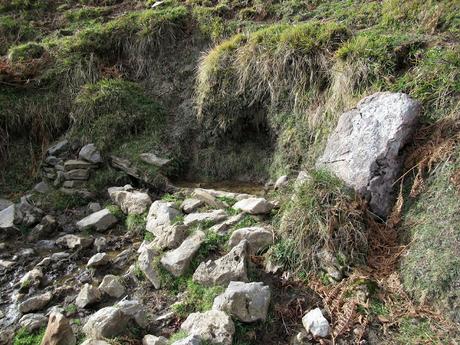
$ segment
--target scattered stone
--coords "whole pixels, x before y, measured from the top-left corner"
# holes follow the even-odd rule
[[[227,217],[227,213],[223,210],[215,210],[211,212],[197,213],[193,213],[189,214],[185,217],[183,222],[185,226],[192,226],[201,222],[205,222],[216,223],[220,222],[226,219]]]
[[[250,227],[246,228],[242,228],[234,231],[231,236],[229,240],[229,244],[230,248],[234,247],[243,240],[248,240],[248,251],[249,255],[255,255],[261,250],[266,248],[273,243],[273,234],[271,231],[261,227]]]
[[[173,249],[179,246],[183,241],[186,237],[188,228],[186,226],[178,224],[174,224],[176,225],[162,226],[155,228],[155,237],[150,246],[154,247],[160,250],[169,249]]]
[[[328,336],[330,332],[330,328],[329,323],[322,313],[320,309],[316,308],[307,313],[302,319],[302,323],[306,330],[311,333],[315,337],[321,337],[323,338]]]
[[[280,176],[276,181],[274,185],[274,189],[277,190],[282,188],[288,185],[288,176],[286,175],[282,175],[284,176]]]
[[[56,228],[57,224],[56,220],[50,215],[45,215],[47,216],[43,217],[39,224],[36,225],[31,231],[27,237],[29,241],[35,241],[42,238],[46,238],[53,233]]]
[[[260,214],[267,214],[272,210],[274,206],[264,198],[247,198],[249,199],[244,199],[240,201],[233,205],[234,209],[243,211],[244,212],[255,215]]]
[[[127,214],[142,214],[149,208],[152,203],[152,201],[148,194],[138,191],[134,190],[131,185],[127,185],[123,187],[112,187],[108,189],[108,192],[112,201],[119,205],[122,211]]]
[[[40,182],[34,186],[34,191],[38,192],[39,193],[44,194],[50,191],[50,187],[49,186],[46,182],[42,181]]]
[[[40,269],[36,268],[34,268],[26,273],[20,280],[21,287],[22,286],[38,286],[41,282],[43,278],[43,273]]]
[[[103,266],[109,263],[110,261],[110,257],[108,254],[104,253],[97,253],[90,258],[86,266],[89,268],[91,268]]]
[[[188,198],[183,201],[181,205],[181,210],[182,208],[183,212],[188,214],[193,212],[203,205],[205,203],[201,200],[192,198]]]
[[[90,143],[82,147],[79,153],[79,159],[85,160],[89,162],[94,164],[98,164],[103,162],[102,156],[97,148],[94,144]]]
[[[86,339],[81,345],[111,345],[110,343],[103,340],[90,339]]]
[[[65,181],[65,176],[63,171],[58,171],[57,170],[55,179],[53,183],[53,186],[57,188],[58,187],[62,185]]]
[[[159,337],[151,335],[146,335],[143,337],[142,344],[143,345],[168,345],[168,341],[167,339],[163,337]]]
[[[45,267],[50,265],[51,264],[53,260],[52,261],[51,257],[46,257],[42,259],[36,266],[41,267]]]
[[[62,187],[58,190],[64,194],[72,196],[77,196],[83,199],[85,199],[89,200],[94,198],[95,196],[95,194],[94,193],[89,191],[86,189],[78,189],[66,188]]]
[[[93,237],[87,237],[79,236],[71,234],[67,234],[67,235],[62,236],[57,239],[56,242],[57,245],[71,249],[74,249],[79,248],[84,249],[88,248],[92,245],[93,241]]]
[[[133,248],[127,248],[118,254],[113,261],[113,266],[118,268],[122,269],[128,264],[132,257],[132,254],[134,254],[134,252]]]
[[[82,180],[84,181],[88,180],[90,175],[90,171],[86,169],[75,169],[77,170],[72,170],[64,172],[64,176],[65,180]]]
[[[204,189],[196,188],[193,193],[192,196],[202,201],[206,204],[213,208],[219,209],[223,209],[227,207],[227,205],[223,202],[219,200]]]
[[[229,316],[223,312],[214,310],[212,310],[202,313],[191,313],[181,326],[181,329],[185,331],[192,336],[198,336],[203,340],[218,344],[227,345],[231,345],[232,343],[233,335],[235,331],[235,327],[233,322]]]
[[[119,308],[115,307],[106,307],[101,309],[89,317],[88,321],[86,323],[83,327],[83,331],[88,338],[98,339],[111,338],[124,334],[126,331],[129,319]]]
[[[48,165],[53,166],[53,167],[62,162],[62,159],[60,159],[54,156],[49,156],[45,158],[44,162]]]
[[[0,267],[7,269],[11,267],[16,263],[13,261],[4,260],[0,259]]]
[[[100,252],[104,251],[107,247],[107,239],[104,237],[97,237],[94,241],[94,247],[95,247],[97,252]]]
[[[310,180],[311,180],[311,176],[305,171],[300,171],[298,174],[298,175],[295,182],[295,186],[298,187],[300,186],[304,183]]]
[[[116,307],[120,309],[125,315],[133,319],[137,324],[139,326],[143,328],[147,327],[148,323],[148,318],[145,309],[142,304],[135,300],[123,300],[116,304]]]
[[[196,335],[190,335],[192,336],[187,336],[187,337],[177,341],[172,344],[173,345],[202,345],[202,343],[200,337]]]
[[[236,282],[232,280],[224,293],[220,295],[214,300],[213,309],[223,311],[230,315],[244,322],[253,322],[266,319],[271,295],[269,286],[264,286],[262,282],[252,283]]]
[[[221,258],[214,261],[210,260],[206,262],[202,262],[198,267],[193,275],[193,280],[207,286],[217,285],[226,286],[228,285],[230,281],[241,281],[248,282],[247,271],[247,241],[243,240],[226,255]]]
[[[49,317],[48,323],[41,345],[76,345],[77,340],[68,321],[63,314],[56,312],[52,312]]]
[[[87,283],[83,286],[78,295],[75,301],[75,303],[79,308],[83,309],[92,304],[99,302],[101,299],[101,293],[99,289]]]
[[[154,269],[153,264],[154,258],[158,255],[154,250],[145,248],[139,256],[138,260],[138,264],[139,268],[145,275],[155,288],[155,289],[159,289],[161,286],[160,278],[158,274]]]
[[[68,160],[64,162],[64,171],[68,172],[69,171],[81,169],[85,169],[86,170],[90,169],[94,167],[94,165],[88,162],[81,160]]]
[[[167,225],[171,225],[176,218],[181,215],[181,212],[175,208],[175,204],[172,202],[168,202],[161,200],[156,200],[151,206],[147,218],[147,222],[146,229],[154,234],[156,233],[156,228],[162,226]]]
[[[24,315],[19,321],[19,324],[21,328],[25,328],[28,332],[32,332],[41,328],[47,325],[48,320],[46,316],[44,314],[34,313]]]
[[[15,205],[12,205],[0,211],[0,229],[10,229],[15,227],[14,223],[15,217]]]
[[[121,282],[120,283],[120,278],[114,275],[106,275],[99,286],[99,290],[110,296],[115,298],[119,298],[125,294],[125,288]]]
[[[7,208],[13,205],[14,205],[14,203],[6,199],[4,199],[0,198],[0,211],[2,211]]]
[[[170,163],[171,161],[170,159],[166,159],[158,157],[158,156],[153,153],[144,153],[140,154],[140,159],[145,162],[152,165],[159,167],[163,167]]]
[[[223,222],[212,226],[209,230],[214,232],[218,234],[224,235],[227,234],[228,230],[230,230],[230,228],[238,223],[245,217],[245,213],[239,213],[239,214],[232,216]]]
[[[53,296],[51,292],[48,292],[41,294],[30,298],[19,304],[19,311],[24,314],[27,313],[35,311],[40,310],[46,306],[51,300]]]
[[[62,187],[65,189],[73,189],[85,187],[87,185],[87,181],[79,180],[68,180],[70,181],[65,181],[62,183]]]
[[[93,213],[96,212],[100,211],[102,208],[100,204],[101,203],[96,202],[92,202],[88,204],[88,210]]]
[[[336,128],[329,138],[324,153],[318,160],[316,166],[328,169],[350,186],[368,198],[371,209],[381,217],[386,217],[391,209],[393,202],[393,186],[400,173],[403,158],[401,150],[409,140],[412,134],[421,109],[421,105],[405,94],[401,93],[379,92],[365,98],[358,103],[356,108],[341,115]]]
[[[62,153],[66,152],[70,148],[70,144],[68,140],[62,140],[53,145],[49,148],[48,147],[47,154],[50,156],[58,156]]]
[[[22,197],[20,202],[15,208],[15,224],[21,224],[26,227],[31,227],[39,223],[45,213],[40,209],[30,204],[28,200],[28,196]]]
[[[118,221],[116,217],[107,209],[102,210],[94,213],[84,218],[76,223],[79,230],[94,229],[98,231],[105,231],[116,224]]]
[[[320,268],[327,272],[328,276],[337,282],[343,279],[343,272],[342,274],[343,267],[341,267],[335,255],[329,250],[325,249],[320,251],[317,255]]]
[[[57,253],[53,253],[50,258],[51,258],[52,261],[59,261],[67,258],[71,255],[69,253],[65,252],[55,252]]]
[[[186,239],[184,241],[177,249],[166,252],[160,261],[164,268],[177,277],[183,275],[188,268],[191,261],[200,247],[203,242],[205,237],[205,233],[198,230],[193,234]]]

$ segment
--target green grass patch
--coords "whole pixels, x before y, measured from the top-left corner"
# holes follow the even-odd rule
[[[20,328],[15,335],[13,341],[13,345],[40,345],[45,332],[45,328],[40,329],[38,332],[30,332],[26,329],[24,328]]]
[[[147,213],[143,213],[145,214],[130,214],[126,216],[126,218],[125,223],[128,230],[129,231],[137,233],[144,233],[146,227],[147,219]]]

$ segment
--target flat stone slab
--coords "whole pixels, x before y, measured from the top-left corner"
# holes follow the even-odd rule
[[[103,209],[96,212],[84,218],[76,223],[77,228],[80,230],[91,229],[95,229],[98,231],[105,231],[115,225],[119,220],[107,209]]]

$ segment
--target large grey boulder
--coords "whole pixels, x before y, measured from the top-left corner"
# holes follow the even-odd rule
[[[2,211],[7,208],[13,205],[14,203],[6,199],[0,198],[0,211]]]
[[[178,277],[184,274],[188,268],[192,260],[196,253],[199,249],[205,238],[205,233],[201,231],[197,231],[190,236],[176,249],[166,252],[160,261],[164,268],[174,275],[174,276]]]
[[[51,292],[48,292],[41,294],[30,298],[26,300],[19,305],[19,311],[24,314],[26,313],[35,311],[40,310],[46,306],[51,300],[53,296]]]
[[[156,271],[153,264],[155,258],[158,254],[154,249],[148,248],[144,248],[141,252],[138,258],[138,265],[139,269],[143,272],[147,279],[151,282],[155,289],[159,289],[161,286],[160,276]]]
[[[92,304],[96,303],[100,301],[102,296],[101,292],[98,288],[93,286],[89,284],[85,284],[81,290],[80,291],[75,301],[75,303],[78,307],[83,309]]]
[[[230,281],[241,281],[248,282],[247,271],[247,241],[243,240],[226,255],[221,258],[214,261],[210,260],[206,262],[202,262],[198,267],[193,275],[193,280],[207,286],[219,285],[223,286],[227,286]]]
[[[250,255],[254,255],[261,250],[266,248],[273,243],[273,233],[269,230],[262,227],[250,227],[246,228],[242,228],[234,231],[231,236],[229,240],[229,245],[232,249],[234,247],[243,240],[248,240],[248,251]]]
[[[193,212],[204,204],[205,203],[201,200],[193,198],[187,198],[182,202],[181,207],[184,213],[188,214]]]
[[[128,324],[130,317],[124,314],[119,308],[115,307],[106,307],[101,309],[89,317],[88,321],[86,323],[83,327],[83,331],[88,338],[99,339],[109,338],[113,338],[123,334],[126,332]]]
[[[212,310],[202,313],[191,313],[181,326],[181,329],[186,331],[191,336],[198,336],[203,340],[214,344],[231,345],[235,331],[234,323],[228,315],[221,311]]]
[[[48,324],[44,336],[42,340],[41,345],[75,345],[77,341],[69,322],[64,315],[58,312],[52,312],[49,317]]]
[[[151,232],[155,235],[157,235],[156,228],[167,225],[171,225],[177,217],[181,215],[181,213],[176,207],[174,203],[161,200],[156,200],[150,207],[149,212],[147,218],[147,223],[146,227],[147,231]],[[159,231],[161,232],[161,228]]]
[[[419,103],[411,99],[408,95],[401,93],[380,92],[367,97],[361,100],[354,109],[341,115],[336,128],[329,138],[324,153],[318,160],[316,164],[317,168],[324,168],[330,171],[368,199],[371,209],[380,216],[385,217],[389,214],[393,203],[393,185],[398,177],[401,170],[402,158],[401,151],[410,139],[417,121],[421,108]]]
[[[120,206],[122,211],[127,214],[141,214],[147,211],[152,203],[150,196],[146,193],[135,190],[129,185],[122,187],[114,187],[108,188],[109,195],[113,202]]]
[[[107,295],[115,298],[119,298],[124,295],[126,290],[124,286],[121,282],[120,278],[114,275],[106,275],[99,286],[99,290]]]
[[[302,319],[302,323],[306,330],[311,333],[315,337],[326,337],[330,334],[330,329],[329,322],[325,318],[319,308],[316,308],[307,313]]]
[[[226,219],[227,218],[227,214],[224,210],[220,209],[219,210],[215,210],[210,212],[196,213],[191,213],[189,214],[185,217],[183,222],[185,226],[192,226],[197,224],[201,222],[205,222],[216,223],[220,222]]]
[[[254,283],[237,282],[231,281],[225,292],[214,299],[213,310],[220,310],[244,322],[253,322],[266,319],[271,295],[269,287],[260,282]]]
[[[107,209],[103,209],[96,212],[84,218],[76,223],[76,225],[79,230],[94,229],[98,231],[105,231],[115,225],[118,221],[116,217]]]
[[[91,143],[86,145],[82,147],[79,153],[79,158],[87,161],[94,164],[102,163],[103,161],[102,157],[99,151],[95,145]]]
[[[232,205],[234,209],[243,211],[244,212],[255,215],[263,214],[267,214],[273,209],[274,205],[263,198],[249,198],[238,201],[236,204]]]

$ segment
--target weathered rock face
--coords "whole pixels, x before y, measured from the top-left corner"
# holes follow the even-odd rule
[[[152,203],[152,201],[148,194],[133,189],[130,185],[127,185],[123,187],[113,187],[108,189],[108,192],[113,202],[120,206],[122,211],[127,214],[141,214],[145,212],[149,208]]]
[[[250,227],[248,228],[242,228],[237,230],[233,232],[229,240],[229,246],[232,248],[243,240],[248,240],[248,251],[250,255],[255,255],[258,251],[267,247],[273,243],[273,234],[271,231],[261,227]]]
[[[106,307],[101,309],[91,316],[83,327],[83,331],[88,338],[98,339],[109,338],[113,338],[120,335],[124,334],[126,330],[129,319],[119,308],[113,307]]]
[[[75,345],[77,340],[67,319],[62,314],[57,312],[50,313],[50,315],[45,333],[41,343],[41,345]]]
[[[93,228],[99,231],[105,231],[116,224],[118,220],[107,208],[102,210],[94,213],[84,218],[75,224],[79,230],[91,229]]]
[[[244,322],[254,322],[260,320],[265,320],[267,315],[271,295],[269,287],[260,282],[254,283],[235,282],[231,281],[224,294],[218,296],[214,301],[213,310],[220,310]]]
[[[208,222],[217,223],[222,221],[226,219],[227,217],[227,213],[223,210],[215,210],[211,212],[197,213],[193,213],[189,214],[184,218],[184,222],[183,222],[185,226],[192,226],[201,222]]]
[[[217,260],[213,261],[202,262],[193,275],[193,280],[207,286],[218,285],[227,286],[230,281],[248,281],[247,272],[247,241],[243,240],[228,253],[228,254]]]
[[[144,248],[138,258],[138,265],[140,269],[145,275],[155,288],[158,289],[161,287],[161,283],[160,278],[158,274],[155,270],[153,266],[153,261],[157,254],[153,249]]]
[[[248,198],[237,202],[233,207],[234,209],[243,211],[244,212],[255,215],[262,214],[268,214],[273,208],[275,206],[263,198]]]
[[[156,228],[166,225],[171,225],[172,223],[181,213],[179,210],[177,210],[174,203],[161,200],[156,200],[151,206],[147,218],[147,222],[146,229],[156,235]]]
[[[193,235],[189,236],[177,249],[167,252],[164,255],[160,261],[164,268],[177,277],[183,275],[188,268],[191,261],[201,245],[204,240],[205,236],[204,232],[200,231],[196,231]]]
[[[324,317],[320,309],[316,307],[316,309],[310,311],[302,318],[302,322],[306,330],[311,333],[315,337],[327,337],[330,331],[330,327],[328,321]]]
[[[393,203],[393,185],[400,172],[402,161],[401,150],[410,138],[417,120],[421,108],[419,103],[413,100],[406,94],[398,93],[382,92],[367,97],[360,101],[355,109],[341,115],[336,128],[329,138],[324,153],[318,160],[316,166],[328,169],[347,184],[368,198],[371,209],[378,215],[386,217],[390,211]]]
[[[87,161],[94,164],[102,163],[103,161],[102,157],[100,153],[94,144],[91,143],[86,145],[82,147],[79,153],[79,158]]]
[[[85,284],[81,290],[80,291],[75,301],[75,303],[79,308],[83,308],[87,307],[87,306],[98,302],[101,298],[101,293],[99,289],[89,284]]]
[[[234,324],[229,316],[223,312],[214,310],[213,310],[202,313],[191,313],[181,326],[181,329],[186,331],[190,336],[198,336],[205,341],[209,341],[212,343],[226,345],[231,345],[235,328]]]
[[[112,275],[106,275],[99,286],[99,290],[112,297],[118,298],[122,296],[125,292],[125,288],[121,282],[119,277]]]
[[[51,292],[47,292],[30,298],[26,300],[19,305],[19,308],[20,312],[24,314],[30,312],[40,310],[46,306],[51,300],[53,296]]]

